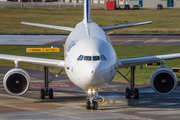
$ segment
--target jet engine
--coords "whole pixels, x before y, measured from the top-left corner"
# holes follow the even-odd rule
[[[152,74],[150,79],[151,81],[151,86],[154,91],[159,94],[164,95],[171,94],[169,93],[173,92],[177,84],[177,78],[176,76],[170,69],[166,68],[158,68],[160,69],[156,69]]]
[[[11,94],[14,95],[21,95],[25,93],[28,89],[30,85],[30,77],[29,75],[25,70],[17,68],[16,68],[9,70],[5,75],[3,81],[3,85],[6,91]]]

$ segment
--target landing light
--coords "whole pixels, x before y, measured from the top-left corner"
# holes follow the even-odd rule
[[[96,92],[96,90],[94,89],[88,89],[87,93],[90,94],[95,94]]]

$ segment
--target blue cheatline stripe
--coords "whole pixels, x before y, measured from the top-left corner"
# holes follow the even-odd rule
[[[86,12],[87,22],[88,24],[88,9],[89,11],[88,6],[89,8],[88,4],[88,0],[86,0]]]

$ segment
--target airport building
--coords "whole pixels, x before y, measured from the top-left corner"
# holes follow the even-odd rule
[[[124,5],[129,4],[132,9],[133,5],[139,5],[139,7],[144,8],[157,8],[158,3],[159,4],[162,4],[163,6],[163,8],[180,8],[180,0],[113,0],[116,1],[116,5],[117,7],[119,6],[123,7]],[[91,3],[98,4],[105,4],[106,1],[104,0],[91,0]]]
[[[162,4],[163,6],[163,8],[180,8],[180,0],[91,0],[91,3],[94,4],[106,4],[106,1],[116,1],[116,6],[124,7],[124,5],[129,4],[132,9],[133,5],[139,5],[139,7],[144,8],[157,8],[158,3],[159,4]],[[83,3],[83,0],[60,0],[63,2],[70,2]]]
[[[180,8],[180,0],[91,0],[91,4],[106,4],[106,1],[116,1],[116,6],[124,7],[124,5],[129,4],[132,9],[133,5],[139,5],[140,8],[157,8],[157,7],[158,4],[162,4],[163,6],[163,8]],[[68,2],[72,3],[70,2],[75,3],[73,2],[79,3],[83,3],[83,0],[60,0],[63,2]]]
[[[140,8],[157,8],[158,3],[159,4],[162,4],[163,6],[163,8],[180,8],[180,0],[91,0],[91,4],[106,4],[106,1],[116,1],[116,6],[119,7],[119,5],[122,9],[126,4],[129,4],[131,9],[132,7],[133,9],[133,5],[139,5]],[[56,1],[56,2],[58,1],[68,3],[83,3],[84,0],[32,0],[35,2],[47,2],[47,1],[51,2]],[[16,1],[20,2],[21,0],[4,0],[0,0],[1,1]],[[33,1],[31,0],[22,0],[23,1],[23,2],[28,1]]]
[[[162,4],[163,6],[163,8],[180,8],[180,0],[119,0],[121,1],[125,1],[125,4],[129,4],[132,8],[134,4],[135,5],[139,5],[139,7],[146,8],[157,8],[158,3],[159,4]]]

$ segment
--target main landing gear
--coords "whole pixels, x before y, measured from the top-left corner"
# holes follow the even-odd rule
[[[124,76],[121,72],[117,70],[118,73],[126,80],[130,83],[130,88],[126,88],[125,94],[126,98],[126,99],[130,99],[131,97],[131,95],[133,95],[135,99],[139,99],[139,90],[136,88],[134,88],[134,84],[135,78],[134,80],[135,76],[135,73],[134,75],[135,71],[135,66],[131,67],[131,70]],[[131,71],[131,78],[129,81],[126,76],[130,73]]]
[[[94,110],[97,110],[98,106],[98,105],[97,101],[94,101],[93,94],[97,92],[93,89],[94,90],[90,89],[88,90],[88,94],[90,94],[90,95],[89,99],[86,104],[86,109],[88,110],[92,110],[90,109]]]
[[[51,74],[51,78],[47,78],[49,77],[48,74],[49,73],[51,72],[48,71],[48,67],[44,67],[44,76],[45,88],[42,88],[41,91],[41,99],[45,99],[45,96],[49,96],[49,99],[53,99],[53,89],[48,87],[50,86],[49,85],[51,81],[53,81],[57,76],[58,78],[58,75],[64,70],[62,70],[56,75]]]

